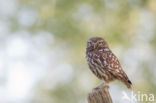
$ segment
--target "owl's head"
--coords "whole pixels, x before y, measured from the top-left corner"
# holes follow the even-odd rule
[[[101,49],[108,48],[107,42],[102,38],[100,37],[94,37],[90,38],[87,42],[87,49],[90,50],[97,50]]]

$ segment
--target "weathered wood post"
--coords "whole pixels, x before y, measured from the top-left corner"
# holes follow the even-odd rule
[[[112,99],[108,90],[109,88],[109,86],[107,85],[103,85],[103,84],[93,89],[92,92],[91,91],[88,95],[88,103],[113,103],[112,100]]]

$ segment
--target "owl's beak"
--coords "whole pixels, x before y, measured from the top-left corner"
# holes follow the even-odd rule
[[[94,45],[94,49],[96,49],[96,45]]]

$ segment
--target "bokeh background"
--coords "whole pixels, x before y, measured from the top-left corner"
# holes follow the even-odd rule
[[[87,95],[91,90],[102,82],[95,77],[88,68],[88,66],[85,57],[86,40],[93,36],[99,36],[105,38],[113,52],[116,54],[120,61],[123,68],[133,83],[133,89],[137,94],[139,90],[141,93],[154,94],[156,100],[156,23],[156,0],[0,0],[0,103],[87,103]],[[114,103],[125,103],[125,101],[121,101],[123,91],[129,92],[128,91],[125,86],[117,82],[110,85],[110,92],[113,99]],[[150,103],[145,101],[143,102],[136,102],[139,103]]]

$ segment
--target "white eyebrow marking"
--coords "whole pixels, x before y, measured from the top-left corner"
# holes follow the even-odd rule
[[[99,40],[98,42],[103,42],[103,40]]]
[[[87,42],[91,42],[90,38]]]

